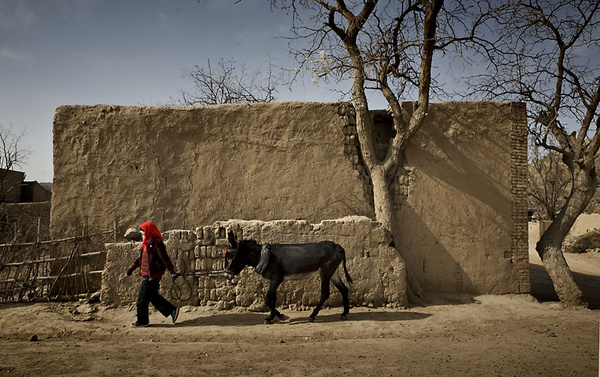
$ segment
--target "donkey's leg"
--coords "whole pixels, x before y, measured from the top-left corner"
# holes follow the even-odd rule
[[[320,300],[318,304],[314,309],[312,313],[309,318],[309,321],[312,322],[318,314],[326,300],[327,300],[330,294],[330,287],[329,283],[330,281],[331,276],[323,276],[323,274],[321,274],[321,296]]]
[[[341,316],[344,321],[347,317],[347,315],[349,312],[349,299],[348,294],[349,290],[342,281],[339,276],[338,272],[336,270],[336,272],[332,277],[331,281],[337,288],[340,292],[342,296],[343,300],[344,310]]]
[[[269,324],[272,323],[275,316],[281,318],[282,314],[276,309],[276,299],[277,289],[281,282],[281,281],[270,280],[270,284],[265,300],[266,305],[270,308],[270,315],[265,320],[265,324]]]

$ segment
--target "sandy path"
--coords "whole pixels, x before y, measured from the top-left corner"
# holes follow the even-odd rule
[[[430,296],[431,305],[402,310],[390,309],[353,308],[347,321],[339,321],[339,308],[325,309],[314,324],[307,321],[309,312],[283,311],[291,317],[289,321],[268,325],[261,324],[266,314],[241,311],[214,311],[209,308],[185,307],[177,324],[173,325],[156,313],[151,315],[152,327],[134,329],[127,326],[135,319],[132,308],[107,308],[77,303],[46,303],[0,306],[0,376],[115,375],[177,376],[198,375],[357,376],[429,376],[433,375],[478,376],[598,376],[599,311],[563,309],[557,302],[539,302],[530,296]],[[600,278],[600,254],[569,257],[571,266],[578,274],[593,282]],[[542,293],[551,290],[539,272],[533,259],[532,279]],[[600,285],[596,285],[591,293],[600,292]],[[39,341],[30,341],[34,334]]]

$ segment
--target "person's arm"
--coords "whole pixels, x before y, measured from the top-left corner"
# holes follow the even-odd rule
[[[140,260],[141,256],[139,257],[138,257],[128,269],[127,271],[127,275],[130,276],[132,275],[133,271],[139,267],[140,265]]]
[[[172,263],[167,253],[165,244],[162,242],[157,242],[156,245],[156,249],[160,258],[163,263],[165,267],[172,275],[176,274]]]

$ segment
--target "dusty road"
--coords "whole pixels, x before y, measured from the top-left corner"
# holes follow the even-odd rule
[[[283,311],[291,320],[271,325],[263,325],[265,314],[240,311],[215,311],[208,308],[184,307],[175,326],[155,312],[151,316],[152,326],[145,328],[129,328],[134,319],[133,308],[105,308],[101,304],[91,305],[79,303],[46,303],[11,305],[0,305],[0,376],[126,376],[130,375],[163,376],[199,375],[246,376],[501,376],[598,376],[599,334],[600,311],[564,309],[556,302],[539,302],[530,295],[514,296],[435,296],[427,306],[404,309],[385,309],[353,308],[347,321],[339,321],[340,308],[325,309],[314,324],[306,321],[310,312]],[[588,269],[578,275],[588,283],[587,294],[593,295],[600,291],[599,278],[600,255],[592,255],[577,268]],[[544,276],[536,276],[537,292],[551,299],[552,294],[544,291]]]

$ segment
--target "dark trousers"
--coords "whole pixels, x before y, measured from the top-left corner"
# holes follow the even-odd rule
[[[151,280],[147,278],[143,278],[139,291],[137,301],[137,322],[141,325],[149,324],[149,303],[152,303],[154,307],[166,317],[172,314],[176,307],[159,294],[160,283],[160,279]]]

